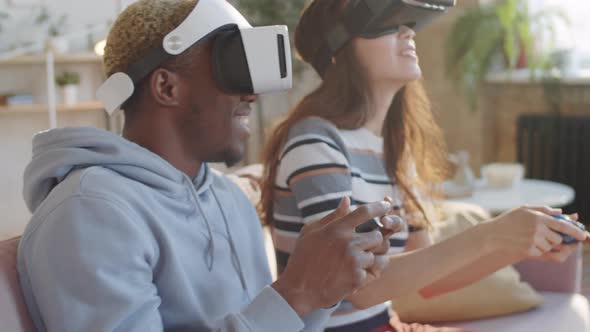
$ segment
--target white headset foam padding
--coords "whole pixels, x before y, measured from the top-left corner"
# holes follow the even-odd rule
[[[109,115],[111,115],[120,108],[120,107],[125,101],[131,97],[134,91],[134,85],[132,79],[126,74],[122,72],[117,72],[109,77],[98,89],[96,93],[96,96],[102,103]]]
[[[289,90],[292,86],[292,64],[290,42],[287,26],[266,26],[240,30],[252,81],[254,93],[259,94]],[[287,74],[283,79],[281,76],[277,35],[282,35],[284,39],[284,50]]]

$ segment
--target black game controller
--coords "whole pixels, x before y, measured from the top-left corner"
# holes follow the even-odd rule
[[[355,233],[367,233],[378,229],[379,230],[384,230],[384,226],[381,222],[381,217],[376,217],[356,227],[355,231],[357,232]],[[402,217],[395,215],[390,215],[387,217],[393,218],[403,224],[405,221]]]
[[[381,222],[379,217],[374,217],[376,218],[371,219],[360,225],[355,228],[356,233],[368,233],[378,229],[382,229],[385,227],[384,226]]]

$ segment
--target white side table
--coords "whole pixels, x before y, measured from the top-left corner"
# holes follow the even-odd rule
[[[454,201],[474,204],[480,206],[494,214],[499,214],[524,205],[543,206],[545,205],[557,208],[565,206],[571,203],[575,198],[575,193],[574,189],[566,185],[554,182],[542,180],[524,179],[518,184],[511,188],[503,189],[488,188],[481,179],[477,181],[475,190],[472,196],[467,197],[451,198],[450,201]]]

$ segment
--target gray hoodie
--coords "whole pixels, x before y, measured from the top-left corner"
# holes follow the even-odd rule
[[[243,193],[226,178],[215,174],[204,163],[196,179],[191,179],[157,155],[110,132],[91,128],[69,128],[40,133],[33,140],[33,158],[24,175],[24,198],[33,216],[22,238],[18,254],[18,270],[27,305],[36,327],[41,331],[163,331],[320,331],[332,310],[317,311],[302,320],[281,296],[270,287],[271,279],[265,253],[259,220],[255,210]]]

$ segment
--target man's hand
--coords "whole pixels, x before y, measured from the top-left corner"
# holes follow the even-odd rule
[[[392,207],[391,203],[385,201],[361,206],[350,214],[350,200],[344,197],[336,211],[317,222],[305,226],[302,231],[290,260],[283,273],[273,286],[287,301],[302,318],[315,309],[331,307],[366,284],[369,271],[374,274],[381,274],[382,262],[376,262],[376,256],[374,251],[381,253],[384,248],[384,237],[380,231],[374,231],[367,233],[355,233],[355,227],[370,219],[387,215]],[[389,218],[382,218],[383,222],[390,224]]]

